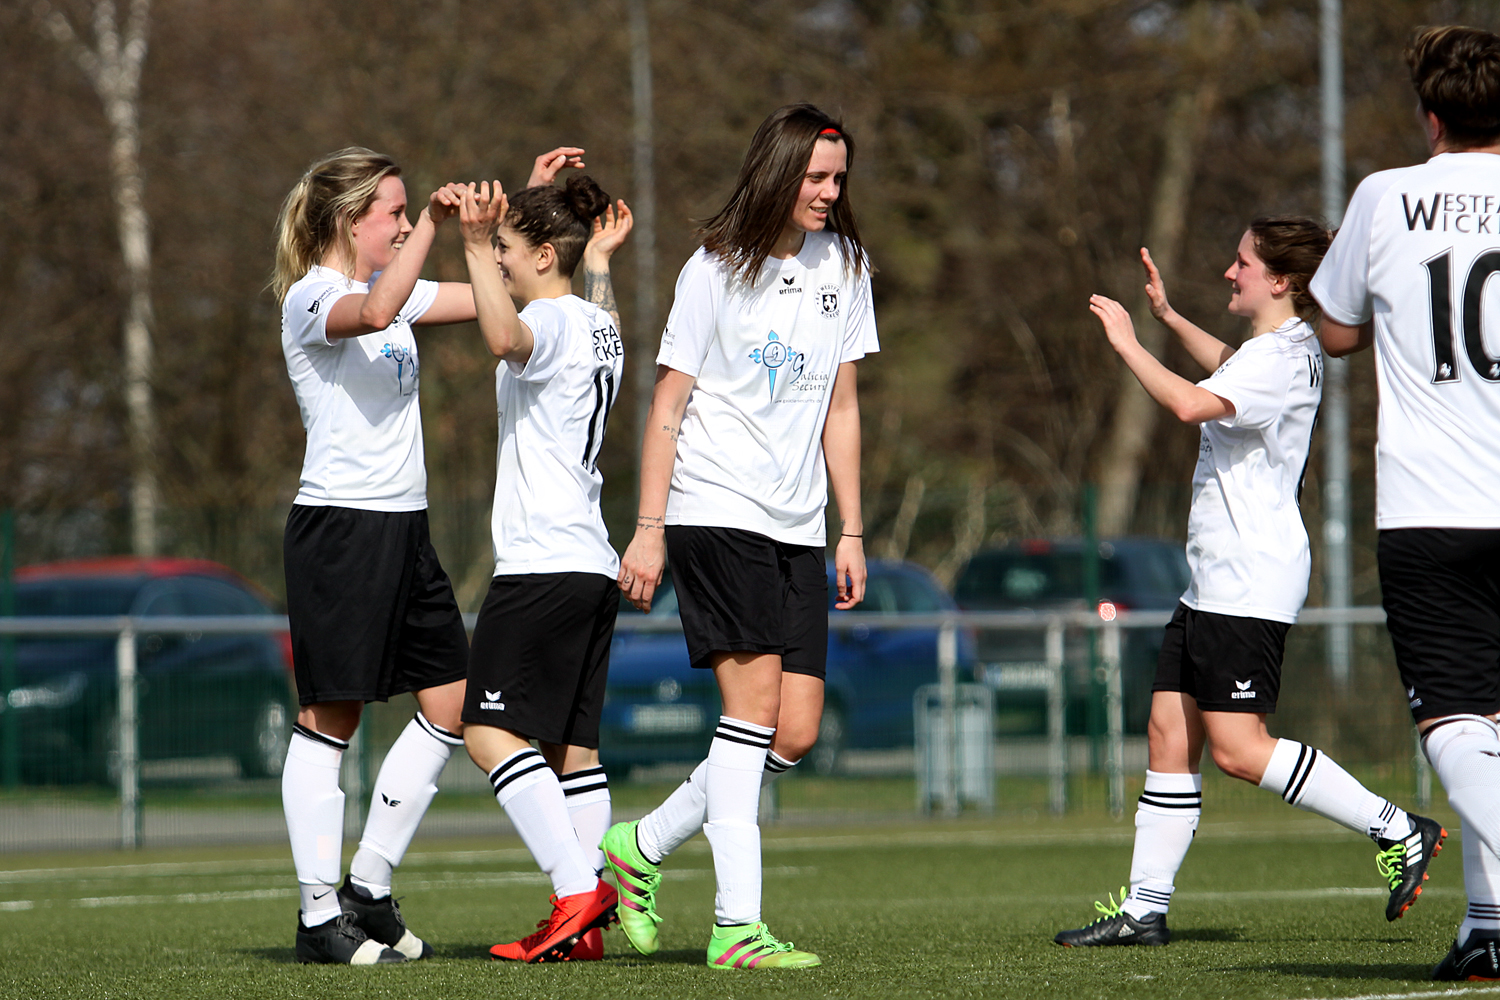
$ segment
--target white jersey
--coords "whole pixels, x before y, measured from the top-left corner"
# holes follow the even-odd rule
[[[1424,164],[1372,174],[1358,186],[1341,228],[1310,287],[1327,316],[1341,324],[1357,326],[1372,319],[1379,394],[1377,461],[1377,527],[1500,528],[1500,281],[1489,280],[1500,270],[1500,155],[1466,152],[1438,154]]]
[[[502,361],[495,374],[499,432],[496,489],[491,513],[496,575],[574,572],[593,572],[615,578],[619,559],[609,542],[599,503],[603,480],[597,466],[608,416],[620,388],[623,352],[621,337],[609,313],[571,294],[532,301],[519,314],[535,338],[531,357],[523,364]]]
[[[426,509],[426,478],[420,408],[418,404],[419,362],[412,326],[436,301],[438,284],[420,280],[388,329],[359,336],[329,340],[325,327],[333,303],[347,294],[368,293],[370,284],[349,279],[338,270],[316,265],[287,291],[282,310],[282,347],[308,439],[296,504],[316,506],[337,506],[376,511],[410,511]]]
[[[666,514],[666,524],[715,526],[749,530],[789,544],[825,546],[824,509],[827,503],[827,481],[821,439],[838,366],[879,350],[867,271],[859,275],[847,264],[832,232],[807,233],[800,252],[791,259],[769,258],[752,286],[734,280],[717,259],[701,249],[683,266],[656,362],[696,378],[681,424]]]
[[[1194,475],[1186,552],[1192,579],[1180,601],[1198,611],[1294,623],[1306,598],[1311,564],[1308,538],[1297,501],[1322,391],[1322,353],[1313,330],[1300,319],[1291,319],[1276,330],[1247,340],[1213,375],[1197,384],[1234,404],[1235,415],[1202,424],[1199,456]]]

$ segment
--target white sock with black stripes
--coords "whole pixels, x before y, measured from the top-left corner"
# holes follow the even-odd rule
[[[1495,723],[1481,716],[1461,715],[1441,720],[1427,730],[1422,739],[1423,749],[1447,792],[1450,804],[1460,817],[1465,840],[1472,835],[1482,840],[1492,853],[1500,854],[1500,738]]]
[[[599,878],[590,865],[571,822],[559,780],[538,751],[527,747],[511,755],[488,773],[498,801],[542,870],[551,880],[555,895],[560,898],[594,890]]]
[[[702,829],[705,819],[706,800],[704,794],[707,763],[705,759],[658,808],[642,818],[637,827],[637,845],[647,859],[656,865]],[[797,764],[779,755],[773,750],[768,750],[760,787],[767,787]]]
[[[342,754],[349,744],[296,723],[290,740],[282,777],[283,805],[301,900],[301,917],[304,927],[316,926],[338,917],[342,910],[336,892],[341,876],[341,855],[345,796],[338,784]]]
[[[1467,914],[1458,931],[1457,940],[1462,945],[1473,930],[1480,930],[1491,934],[1500,933],[1500,859],[1484,845],[1483,839],[1464,828],[1462,841],[1464,881],[1468,903]]]
[[[722,926],[750,924],[761,920],[761,847],[757,817],[761,779],[775,730],[722,715],[706,763],[704,832],[712,848],[717,885],[715,906],[716,922]]]
[[[350,867],[351,880],[377,900],[389,895],[393,869],[399,865],[425,813],[437,791],[437,780],[455,748],[463,746],[463,738],[432,723],[419,711],[387,752],[375,782],[363,835]]]
[[[604,768],[598,765],[561,775],[560,781],[570,818],[586,857],[594,867],[597,874],[602,874],[606,864],[603,851],[600,844],[612,821],[612,805],[608,782]]]
[[[1163,773],[1147,770],[1144,790],[1139,799],[1135,819],[1136,830],[1131,866],[1129,895],[1122,903],[1122,910],[1138,919],[1153,913],[1167,913],[1175,886],[1175,877],[1193,840],[1201,817],[1202,779],[1200,774]]]
[[[1289,804],[1324,817],[1376,840],[1403,840],[1414,831],[1406,812],[1367,789],[1324,753],[1299,742],[1280,738],[1259,784],[1261,788],[1277,792]]]

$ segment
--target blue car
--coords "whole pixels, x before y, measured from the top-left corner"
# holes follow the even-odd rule
[[[610,768],[699,760],[706,754],[721,708],[712,671],[691,669],[682,632],[637,632],[618,627],[611,653],[607,694],[601,722],[601,757]],[[903,629],[861,624],[849,630],[830,630],[826,698],[818,742],[807,761],[820,774],[832,773],[843,750],[910,746],[913,741],[913,695],[916,688],[937,680],[937,629]],[[924,569],[909,563],[871,560],[866,598],[856,611],[882,614],[931,613],[954,609],[954,601]],[[675,620],[679,612],[669,571],[655,597],[649,618]],[[972,640],[960,632],[958,672],[961,677],[973,674],[975,659]],[[622,601],[621,622],[642,616],[634,607]],[[836,618],[833,570],[829,566],[830,612]]]

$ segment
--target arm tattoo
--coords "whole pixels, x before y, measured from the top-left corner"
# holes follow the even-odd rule
[[[664,516],[658,517],[652,517],[644,515],[638,515],[637,527],[640,528],[660,530],[664,528]]]
[[[585,299],[608,312],[618,325],[620,321],[618,308],[609,270],[596,271],[585,265],[584,280]]]
[[[662,430],[675,442],[679,441],[680,429],[671,425],[663,425]]]

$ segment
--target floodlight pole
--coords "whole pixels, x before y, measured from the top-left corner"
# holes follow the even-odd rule
[[[1344,609],[1351,604],[1349,465],[1348,361],[1325,356],[1325,375],[1322,400],[1324,439],[1323,531],[1325,544],[1325,607]],[[1341,17],[1341,0],[1321,0],[1322,212],[1331,227],[1341,223],[1346,198]],[[1329,624],[1325,631],[1326,657],[1330,677],[1337,689],[1348,688],[1351,669],[1351,630],[1349,624]]]

